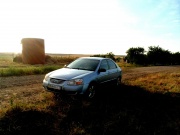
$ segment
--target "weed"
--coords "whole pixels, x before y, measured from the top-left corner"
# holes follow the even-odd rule
[[[14,101],[12,97],[10,100],[10,105],[13,106]]]

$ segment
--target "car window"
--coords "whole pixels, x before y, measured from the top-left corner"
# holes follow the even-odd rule
[[[78,59],[74,61],[67,66],[68,68],[77,69],[86,70],[95,71],[99,63],[99,60],[87,59]]]
[[[111,60],[106,60],[108,61],[109,69],[113,69],[117,68],[116,64]]]
[[[101,68],[108,70],[108,65],[106,60],[104,60],[101,62],[100,69],[103,69]]]

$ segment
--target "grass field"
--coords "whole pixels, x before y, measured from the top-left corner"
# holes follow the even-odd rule
[[[0,53],[0,76],[16,76],[29,75],[40,74],[44,74],[56,69],[61,68],[66,64],[72,61],[78,57],[62,56],[52,55],[52,58],[51,55],[49,60],[48,58],[48,62],[44,65],[38,64],[40,65],[32,65],[20,63],[14,62],[13,61],[14,54],[4,54]]]
[[[0,135],[33,135],[37,134],[52,135],[114,135],[130,135],[134,134],[141,135],[179,135],[180,133],[180,71],[178,68],[166,71],[150,73],[146,70],[147,74],[138,75],[140,70],[133,70],[137,68],[131,65],[130,65],[121,65],[123,68],[124,74],[123,74],[126,79],[124,79],[122,85],[118,88],[111,86],[101,88],[102,94],[98,94],[94,100],[88,101],[81,97],[62,96],[56,97],[51,93],[44,91],[40,83],[31,85],[25,84],[22,86],[18,86],[1,89],[7,92],[2,92],[0,96],[0,106],[4,108],[0,108]],[[10,63],[5,66],[0,68],[22,68],[22,69],[29,68],[42,68],[42,65],[34,66],[26,65],[15,63]],[[20,89],[25,86],[25,90]],[[4,79],[8,77],[0,77]]]
[[[55,70],[59,68],[61,68],[65,65],[71,62],[77,58],[80,57],[85,57],[90,55],[75,54],[74,55],[72,54],[48,54],[49,58],[47,60],[46,64],[42,65],[33,65],[25,64],[14,62],[13,61],[14,56],[15,58],[15,54],[7,53],[0,53],[0,76],[15,76],[28,75],[41,74],[45,74],[53,70]],[[128,64],[124,62],[120,62],[118,63],[122,68],[129,67],[134,67],[135,65]]]

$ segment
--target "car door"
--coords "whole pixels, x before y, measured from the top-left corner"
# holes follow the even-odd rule
[[[109,72],[108,71],[109,67],[107,61],[108,60],[102,60],[100,65],[99,69],[104,69],[107,71],[103,72],[98,72],[98,77],[97,78],[99,83],[104,83],[108,81],[109,81],[110,77],[109,79]]]
[[[117,79],[118,75],[117,73],[118,71],[117,66],[113,61],[109,59],[108,61],[107,59],[108,67],[109,65],[108,75],[109,81],[113,81],[113,80]]]

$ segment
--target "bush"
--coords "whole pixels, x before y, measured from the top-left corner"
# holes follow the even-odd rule
[[[23,55],[19,54],[13,58],[13,62],[22,63],[22,56]]]
[[[104,54],[96,54],[89,57],[97,57],[110,58],[115,61],[120,59],[116,59],[114,54],[111,52],[110,53]]]

